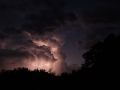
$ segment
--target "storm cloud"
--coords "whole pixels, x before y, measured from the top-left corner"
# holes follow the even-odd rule
[[[59,1],[51,0],[20,0],[16,1],[12,0],[11,1],[7,0],[1,0],[0,3],[0,12],[1,10],[0,19],[0,69],[4,68],[7,69],[12,69],[16,67],[27,67],[31,69],[39,68],[40,69],[45,69],[47,70],[51,68],[57,73],[55,74],[59,74],[64,71],[68,71],[67,69],[68,67],[65,61],[65,57],[66,57],[65,53],[61,50],[61,48],[65,41],[64,40],[64,35],[59,33],[54,33],[57,29],[63,26],[71,23],[75,21],[76,21],[77,18],[74,12],[67,12],[65,11],[66,1],[64,0],[57,0]]]
[[[80,41],[83,43],[77,43],[77,46],[81,46],[78,48],[82,47],[80,48],[86,49],[88,50],[91,46],[100,41],[104,40],[110,33],[119,34],[120,34],[120,13],[119,15],[120,7],[120,1],[118,0],[94,0],[88,1],[90,0],[83,0],[85,1],[80,0],[79,2],[78,0],[78,4],[82,6],[78,8],[77,9],[76,13],[79,19],[79,23],[83,26],[86,31],[86,33],[84,35],[84,41]]]
[[[79,50],[87,50],[94,44],[99,41],[100,41],[104,40],[107,36],[107,35],[111,33],[120,34],[120,13],[119,15],[120,7],[120,1],[118,0],[63,0],[16,0],[18,1],[10,0],[0,0],[0,55],[0,69],[4,68],[6,69],[10,69],[21,66],[27,67],[31,69],[35,69],[36,68],[49,70],[51,67],[53,71],[59,74],[62,72],[69,72],[73,69],[71,68],[75,68],[79,67],[76,64],[68,65],[65,60],[67,56],[66,55],[62,49],[64,46],[67,34],[69,34],[73,33],[74,35],[77,33],[82,33],[84,37],[80,37],[80,40],[76,43]],[[75,24],[81,26],[80,30],[76,29]],[[72,40],[75,37],[70,37],[68,41]],[[66,29],[63,28],[66,27],[70,27]]]

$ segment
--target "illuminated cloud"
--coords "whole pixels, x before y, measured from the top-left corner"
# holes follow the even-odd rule
[[[55,71],[57,75],[64,71],[67,71],[67,65],[65,61],[65,54],[61,49],[62,45],[64,45],[65,41],[64,42],[65,36],[65,35],[61,33],[56,33],[55,30],[65,25],[69,24],[73,22],[77,19],[76,15],[72,11],[70,12],[65,12],[66,1],[64,0],[56,0],[58,1],[52,0],[28,0],[30,1],[23,0],[17,1],[1,0],[0,3],[0,12],[1,10],[0,19],[0,65],[0,69],[4,68],[7,69],[12,69],[18,67],[27,67],[31,69],[36,69],[34,68],[49,70],[47,69],[53,68],[53,71]]]
[[[84,50],[89,49],[92,45],[99,41],[104,39],[109,33],[114,33],[119,34],[120,32],[120,14],[118,13],[120,10],[119,4],[120,2],[117,0],[109,0],[109,2],[106,0],[51,0],[20,0],[16,1],[12,0],[0,0],[0,55],[0,69],[2,68],[11,69],[15,67],[22,66],[27,67],[31,69],[35,69],[36,68],[49,70],[50,68],[58,74],[65,71],[69,72],[73,69],[71,68],[76,68],[75,64],[69,65],[68,66],[65,60],[66,56],[62,49],[65,43],[65,36],[72,33],[75,35],[80,33],[81,34],[75,37],[73,36],[67,37],[67,39],[66,40],[72,44],[78,40],[77,45],[77,47],[81,50],[86,49]],[[75,24],[76,24],[81,27],[83,27],[78,29]],[[61,33],[57,32],[57,30],[61,30]],[[63,28],[65,27],[68,26],[68,28],[64,29]],[[77,40],[75,41],[73,43],[73,40]],[[67,46],[69,43],[65,45]],[[70,25],[72,24],[73,26]]]
[[[19,35],[9,36],[10,37],[5,39],[7,40],[1,40],[2,42],[0,44],[0,65],[1,65],[0,69],[4,68],[5,69],[12,69],[18,67],[27,67],[32,70],[37,69],[45,69],[47,71],[52,68],[52,71],[56,73],[57,75],[62,73],[63,72],[68,72],[69,68],[67,65],[67,63],[65,61],[66,56],[64,52],[63,52],[61,48],[64,44],[65,43],[64,38],[65,40],[65,35],[61,33],[57,33],[57,32],[41,35],[35,34],[37,35],[31,35],[30,33],[26,32],[20,34]]]

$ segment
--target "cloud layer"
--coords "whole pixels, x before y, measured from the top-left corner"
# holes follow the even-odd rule
[[[74,12],[66,12],[64,9],[66,5],[66,1],[62,0],[54,1],[56,0],[20,0],[16,1],[12,0],[11,1],[7,0],[1,0],[0,3],[0,12],[1,10],[0,19],[0,69],[4,68],[7,69],[12,69],[16,67],[27,67],[31,69],[35,69],[36,68],[49,70],[51,68],[57,73],[55,74],[60,74],[61,72],[68,71],[68,67],[65,61],[65,54],[61,49],[61,48],[64,43],[64,35],[60,33],[54,33],[54,31],[63,26],[74,22],[77,18]]]
[[[79,19],[79,23],[83,26],[86,31],[86,33],[84,35],[84,41],[80,41],[81,43],[78,42],[77,45],[80,47],[78,48],[88,49],[94,44],[97,42],[102,40],[106,38],[108,34],[112,33],[119,34],[120,34],[120,13],[119,15],[120,7],[120,1],[118,0],[90,0],[92,1],[87,0],[81,1],[83,0],[79,0],[78,3],[78,4],[82,6],[78,8],[77,9],[76,13]]]
[[[71,68],[76,68],[75,64],[68,66],[66,62],[65,61],[66,56],[62,49],[61,49],[65,42],[65,34],[58,31],[62,27],[71,25],[71,28],[68,30],[63,31],[63,32],[67,32],[67,34],[72,33],[77,33],[75,32],[81,33],[82,31],[71,29],[73,28],[71,24],[76,23],[83,27],[84,32],[84,38],[77,42],[77,46],[80,50],[83,49],[87,50],[94,44],[99,41],[103,40],[107,35],[111,33],[120,34],[120,13],[119,15],[120,7],[120,1],[118,0],[63,0],[16,0],[18,1],[10,0],[0,0],[0,12],[1,10],[0,19],[0,69],[2,68],[11,69],[15,67],[22,66],[28,67],[31,69],[39,68],[40,69],[42,68],[47,70],[51,68],[58,74],[65,71],[71,72]],[[75,37],[70,38],[71,39]]]

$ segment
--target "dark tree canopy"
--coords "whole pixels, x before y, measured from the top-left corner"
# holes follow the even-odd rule
[[[89,51],[83,54],[83,59],[84,57],[85,61],[82,67],[82,69],[86,68],[90,68],[94,73],[96,75],[97,73],[97,76],[101,76],[100,75],[105,77],[110,76],[112,76],[112,78],[116,78],[115,77],[120,74],[118,74],[120,70],[119,68],[120,68],[119,62],[120,60],[120,38],[119,34],[118,36],[113,35],[115,34],[110,34],[103,42],[99,42],[93,46],[91,48]]]

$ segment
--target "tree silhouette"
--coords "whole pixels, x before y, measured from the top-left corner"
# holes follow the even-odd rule
[[[90,69],[90,73],[92,73],[92,74],[96,79],[101,78],[105,80],[106,79],[111,79],[109,80],[113,79],[114,80],[118,78],[119,76],[120,67],[119,63],[120,57],[120,38],[119,34],[118,36],[113,35],[115,34],[110,34],[103,42],[99,42],[93,46],[91,47],[89,51],[83,54],[83,59],[84,57],[85,61],[82,67],[83,70],[87,70]]]

